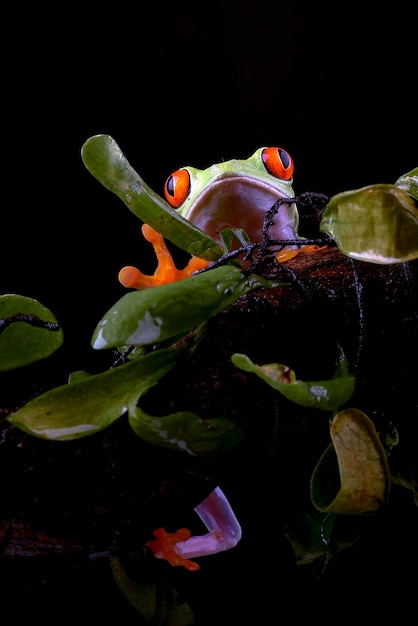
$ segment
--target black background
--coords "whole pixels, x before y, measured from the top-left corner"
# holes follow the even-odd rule
[[[100,357],[90,347],[90,338],[98,320],[125,291],[116,279],[119,268],[130,263],[145,268],[151,254],[140,233],[140,224],[119,199],[101,186],[84,167],[79,153],[85,140],[96,134],[107,133],[115,139],[134,168],[153,189],[160,192],[168,174],[184,164],[203,168],[223,160],[248,157],[261,145],[280,145],[291,153],[295,162],[294,191],[316,191],[329,195],[374,183],[393,183],[401,175],[417,166],[416,73],[417,57],[416,10],[401,2],[366,10],[366,4],[287,1],[165,2],[101,4],[75,9],[73,5],[31,5],[9,10],[3,21],[3,37],[9,36],[3,54],[3,146],[0,293],[17,293],[35,298],[52,310],[64,328],[65,344],[53,358],[59,380],[75,369],[101,369]]]

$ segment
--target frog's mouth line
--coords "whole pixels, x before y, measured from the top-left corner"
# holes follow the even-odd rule
[[[277,200],[286,197],[279,190],[257,180],[246,177],[234,176],[229,175],[214,182],[201,193],[191,207],[186,218],[214,239],[220,241],[220,231],[226,228],[243,228],[253,243],[262,240],[262,227],[265,214],[274,204]],[[279,208],[269,232],[271,238],[279,240],[297,238],[298,216],[296,205],[292,204],[284,204]]]

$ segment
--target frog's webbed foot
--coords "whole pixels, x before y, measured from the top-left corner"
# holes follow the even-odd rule
[[[241,528],[229,503],[221,489],[217,486],[207,498],[200,503],[195,510],[209,531],[206,535],[192,536],[188,529],[183,528],[172,534],[167,533],[162,527],[152,532],[157,539],[149,541],[146,545],[152,550],[156,558],[165,559],[172,565],[181,565],[192,571],[199,569],[199,565],[189,559],[213,554],[233,548],[239,541],[242,535]]]
[[[182,269],[178,269],[175,265],[171,254],[168,249],[164,240],[163,236],[147,224],[142,224],[142,232],[146,240],[152,244],[157,257],[158,265],[153,275],[149,275],[143,274],[138,268],[131,266],[126,266],[121,269],[118,276],[119,280],[124,287],[136,289],[142,289],[159,285],[174,282],[189,277],[195,272],[206,267],[209,263],[208,261],[197,257],[192,257],[187,265]]]

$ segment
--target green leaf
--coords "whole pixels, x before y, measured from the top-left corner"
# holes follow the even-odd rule
[[[185,453],[196,455],[228,448],[241,439],[243,433],[234,423],[224,418],[202,419],[192,412],[185,411],[162,417],[149,416],[137,406],[138,400],[168,372],[175,366],[177,358],[186,351],[183,347],[161,349],[100,374],[92,375],[82,371],[74,372],[70,378],[70,384],[56,388],[37,397],[7,418],[13,425],[37,437],[52,440],[73,440],[100,432],[126,413],[134,433],[149,443]]]
[[[168,349],[151,352],[146,356],[96,375],[76,374],[72,383],[58,387],[35,398],[7,418],[11,423],[24,431],[41,438],[52,440],[73,440],[99,432],[106,428],[125,413],[132,411],[135,415],[136,404],[139,398],[175,365],[177,357],[181,350]]]
[[[104,134],[91,137],[82,147],[82,158],[85,165],[92,175],[102,183],[104,187],[115,193],[138,218],[152,227],[171,242],[192,255],[212,261],[220,258],[223,254],[221,247],[210,237],[170,207],[161,197],[148,187],[139,175],[131,166],[113,138]]]
[[[12,370],[32,363],[47,357],[56,351],[63,343],[63,332],[51,311],[35,300],[24,296],[13,294],[0,295],[0,371]]]
[[[352,515],[376,512],[385,505],[389,497],[390,477],[386,454],[373,423],[367,415],[358,409],[350,408],[339,412],[333,419],[330,426],[332,443],[325,451],[314,470],[311,480],[311,498],[315,507],[321,511]]]
[[[232,250],[234,244],[237,243],[241,247],[247,245],[250,241],[250,240],[245,230],[238,228],[228,228],[223,229],[220,233],[220,238],[223,246],[227,253]]]
[[[240,297],[252,290],[266,286],[277,286],[281,283],[270,283],[254,275],[247,276],[238,268],[231,266],[221,266],[179,281],[143,290],[133,291],[123,296],[104,316],[94,331],[91,344],[96,349],[106,349],[126,345],[135,345],[159,343],[165,340],[188,332],[193,328],[229,306]]]
[[[358,525],[356,518],[339,516],[334,513],[325,513],[314,508],[313,510],[291,521],[285,528],[285,533],[292,547],[298,565],[309,566],[316,578],[320,578],[332,558],[342,551],[353,546],[358,540]]]
[[[178,599],[178,593],[167,580],[161,578],[157,581],[148,569],[143,568],[138,573],[138,566],[135,570],[136,577],[132,579],[117,557],[111,557],[110,562],[112,571],[115,582],[126,598],[140,614],[152,623],[162,626],[188,626],[194,623],[194,615],[189,605],[185,602],[180,603]]]
[[[129,423],[136,434],[144,440],[152,444],[193,455],[209,453],[226,449],[236,444],[243,436],[242,430],[228,419],[221,417],[209,419],[202,419],[194,413],[189,411],[183,411],[162,417],[150,416],[138,407],[129,413]]]
[[[414,197],[418,202],[418,168],[416,168],[401,176],[395,183],[398,188],[402,189]]]
[[[328,411],[335,410],[344,404],[351,396],[355,387],[355,378],[349,374],[340,375],[330,380],[323,381],[305,382],[296,379],[295,372],[285,365],[276,363],[261,365],[254,364],[248,356],[238,353],[234,353],[231,358],[232,362],[241,369],[255,374],[291,401],[299,405]]]
[[[69,383],[73,383],[79,381],[79,380],[83,380],[91,376],[91,374],[90,373],[83,370],[79,370],[70,374],[68,380]]]
[[[342,253],[354,259],[379,264],[392,264],[410,261],[418,258],[418,201],[404,190],[404,186],[416,192],[417,183],[414,176],[412,181],[404,181],[398,186],[385,184],[373,185],[357,190],[343,192],[333,197],[324,210],[320,226],[320,230],[334,239]]]

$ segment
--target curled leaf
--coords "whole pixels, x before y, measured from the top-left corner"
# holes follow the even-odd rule
[[[342,252],[353,259],[380,264],[392,264],[410,261],[418,258],[418,201],[402,188],[394,185],[381,184],[370,186],[357,190],[343,192],[333,197],[326,207],[321,219],[320,230],[334,239]]]
[[[208,419],[203,419],[191,411],[182,411],[162,417],[151,416],[145,413],[139,406],[129,413],[129,423],[134,432],[141,438],[149,443],[185,453],[191,455],[196,455],[223,450],[235,445],[243,436],[242,430],[234,423],[223,417]]]
[[[340,375],[330,380],[322,381],[305,382],[297,379],[294,371],[284,365],[276,363],[261,365],[254,364],[245,354],[234,353],[231,358],[232,362],[241,369],[255,374],[291,401],[302,406],[324,410],[334,410],[343,405],[353,393],[355,385],[355,378],[347,372],[345,375]]]
[[[398,188],[402,189],[414,197],[418,202],[418,168],[414,168],[414,169],[398,178],[395,184]]]
[[[333,418],[330,428],[332,443],[325,451],[314,470],[311,481],[311,499],[316,508],[322,511],[350,515],[354,515],[377,512],[387,502],[390,485],[390,475],[385,451],[373,423],[367,415],[358,409],[350,408],[340,412]]]

